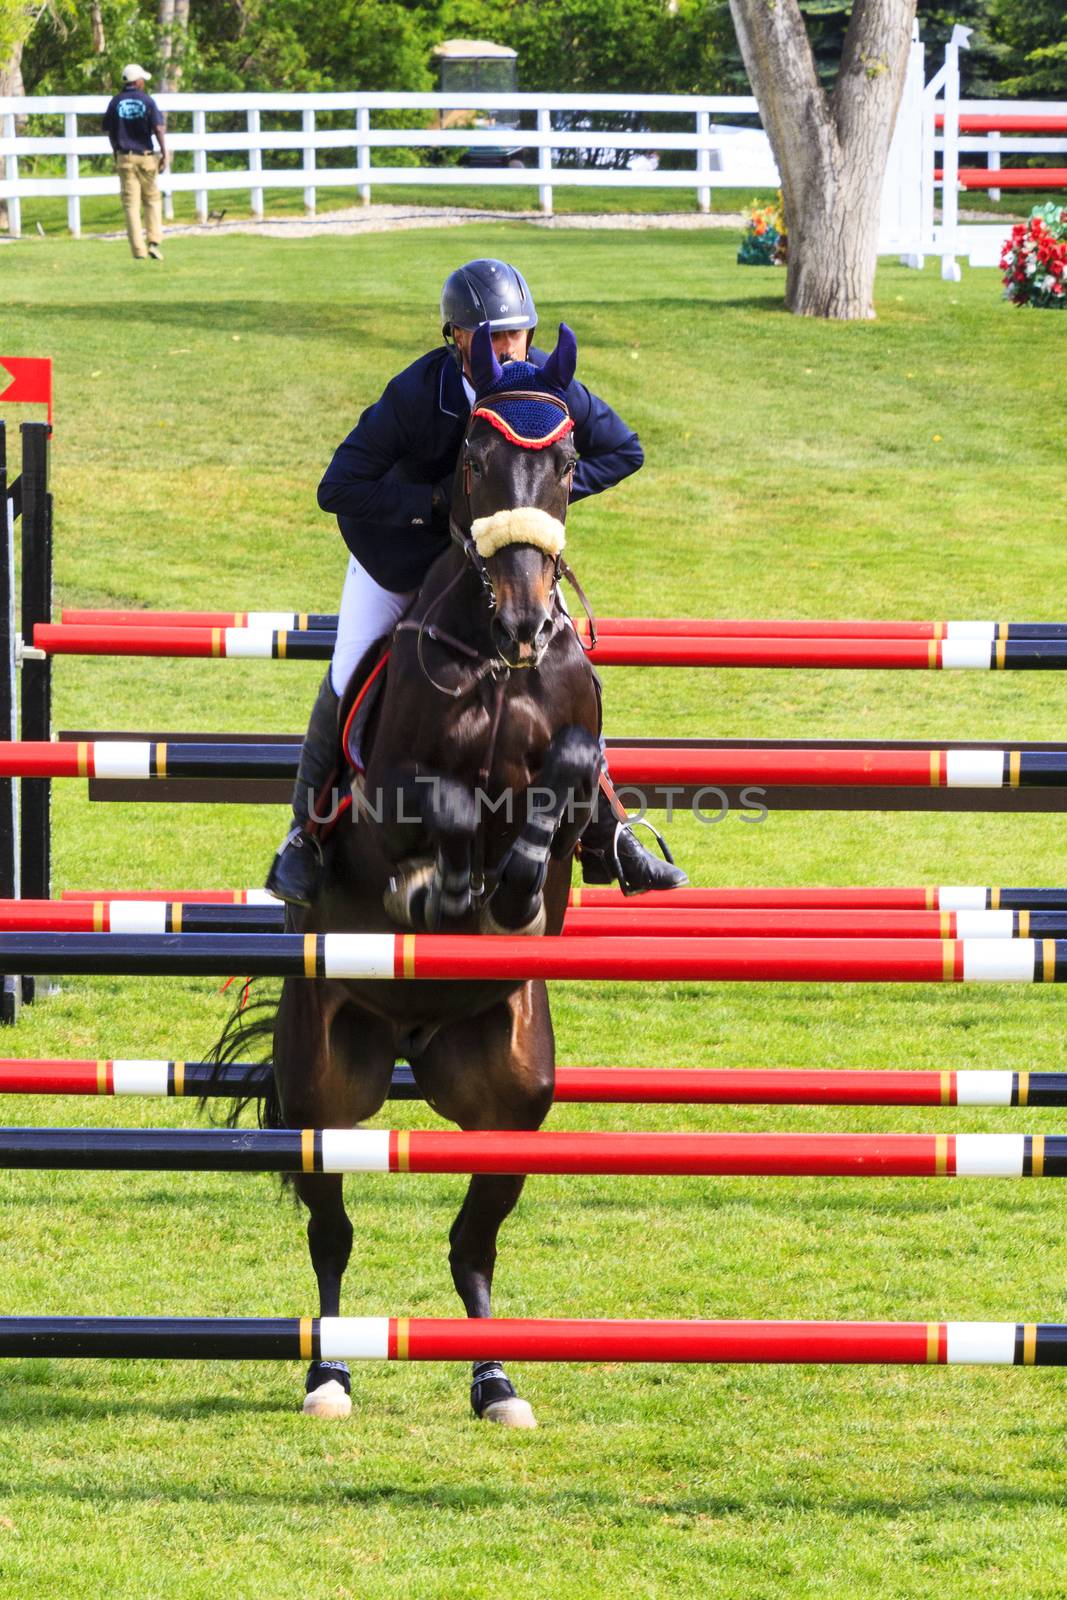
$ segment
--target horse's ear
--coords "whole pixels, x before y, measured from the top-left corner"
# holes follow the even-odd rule
[[[502,368],[496,357],[492,341],[492,332],[489,322],[485,321],[478,325],[474,333],[471,346],[471,368],[473,384],[476,394],[480,396],[502,377]]]
[[[577,342],[574,333],[565,323],[560,323],[556,347],[541,369],[541,377],[551,386],[560,390],[566,390],[574,378],[577,361]]]

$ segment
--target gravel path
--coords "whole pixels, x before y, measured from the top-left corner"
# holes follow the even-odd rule
[[[262,222],[246,218],[203,224],[171,224],[164,227],[167,238],[224,233],[242,233],[274,238],[308,238],[323,234],[358,234],[422,228],[455,226],[477,222],[522,222],[547,230],[739,230],[747,220],[741,212],[697,213],[579,213],[546,217],[539,211],[499,211],[457,206],[416,206],[379,203],[335,209],[317,217],[271,218]],[[1006,233],[1017,218],[979,211],[960,211],[960,222],[1004,222]],[[85,236],[110,242],[127,241],[124,229]],[[0,243],[17,242],[0,233]]]
[[[545,217],[538,211],[497,211],[451,206],[407,206],[392,204],[373,204],[369,206],[357,205],[328,212],[316,218],[273,218],[260,222],[248,219],[201,224],[171,224],[164,229],[168,237],[229,233],[244,233],[276,238],[305,238],[323,234],[361,234],[425,227],[455,226],[475,222],[525,222],[549,230],[582,229],[619,229],[640,230],[653,228],[694,229],[722,228],[737,229],[745,223],[741,213],[641,213],[573,214]],[[93,235],[104,240],[126,240],[125,231]]]

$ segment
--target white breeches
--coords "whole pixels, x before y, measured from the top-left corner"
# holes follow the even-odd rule
[[[340,603],[337,633],[330,671],[332,687],[338,696],[342,695],[360,659],[372,644],[390,631],[410,605],[415,591],[400,593],[382,588],[354,558],[350,556]]]

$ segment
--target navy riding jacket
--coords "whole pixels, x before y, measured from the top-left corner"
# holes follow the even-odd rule
[[[432,526],[431,487],[454,470],[471,411],[455,354],[445,346],[423,356],[393,379],[336,451],[318,489],[318,503],[324,511],[335,513],[347,547],[377,583],[397,593],[418,588],[430,566],[449,545],[448,529]],[[638,437],[609,406],[576,380],[565,393],[574,424],[573,438],[579,455],[571,496],[572,502],[609,488],[640,468],[644,458]],[[539,367],[547,360],[547,353],[531,347],[527,359]]]

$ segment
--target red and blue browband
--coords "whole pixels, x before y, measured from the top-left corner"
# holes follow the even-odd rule
[[[485,419],[512,444],[525,449],[538,450],[546,448],[567,435],[574,427],[573,418],[565,411],[560,415],[559,402],[528,398],[516,399],[508,403],[507,396],[502,396],[499,403],[513,413],[518,413],[511,422],[499,411],[484,403],[475,407],[471,417]],[[552,414],[546,418],[546,411]]]

